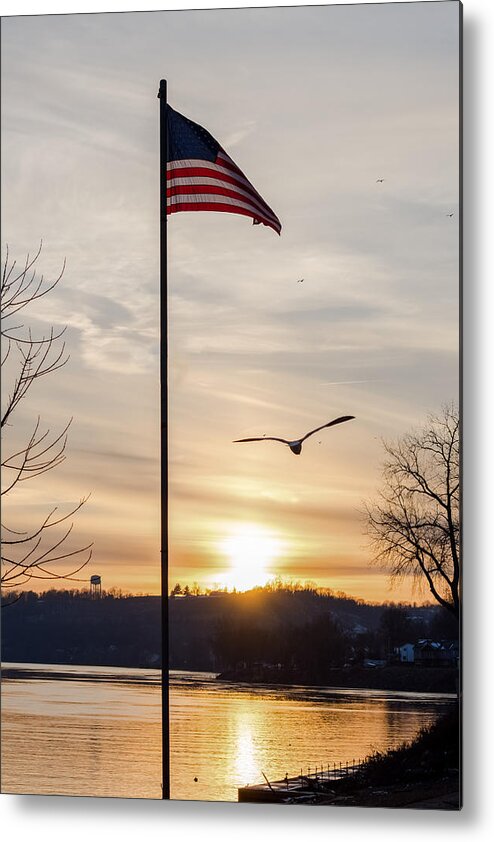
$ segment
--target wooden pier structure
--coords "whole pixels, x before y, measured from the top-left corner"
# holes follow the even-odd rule
[[[238,788],[238,802],[291,803],[300,803],[313,800],[316,796],[333,794],[332,785],[349,777],[355,776],[362,767],[363,763],[360,759],[351,763],[327,765],[322,765],[312,770],[308,768],[305,774],[302,769],[298,776],[289,778],[287,774],[282,780],[271,781],[262,773],[265,779],[263,783]]]

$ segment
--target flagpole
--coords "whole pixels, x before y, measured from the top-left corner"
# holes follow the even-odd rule
[[[168,384],[167,367],[168,335],[167,312],[167,213],[166,190],[167,140],[167,81],[161,79],[158,96],[160,103],[160,164],[159,187],[160,217],[160,401],[161,433],[160,437],[161,451],[160,457],[161,465],[161,645],[162,675],[162,798],[166,800],[170,799],[169,726],[169,637],[168,614]]]

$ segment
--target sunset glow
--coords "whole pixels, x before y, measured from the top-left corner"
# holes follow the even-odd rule
[[[263,585],[274,576],[273,564],[278,557],[282,548],[282,543],[277,537],[266,530],[254,524],[240,524],[220,545],[220,551],[229,558],[230,568],[227,573],[222,576],[221,583],[230,589],[245,590],[259,585]]]

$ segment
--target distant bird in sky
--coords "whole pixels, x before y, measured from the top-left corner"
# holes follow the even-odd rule
[[[323,429],[354,419],[356,417],[348,415],[339,417],[309,432],[304,436],[299,439],[290,441],[282,438],[270,436],[252,437],[236,440],[232,443],[239,443],[261,441],[277,441],[287,445],[295,455],[299,455],[302,449],[302,445],[304,441],[317,432]]]
[[[386,180],[383,178],[378,178],[376,181],[376,183],[382,183]]]
[[[300,279],[296,282],[298,283],[302,283],[304,282],[304,278]]]
[[[451,218],[452,217],[454,216],[454,212],[446,214],[446,216]]]

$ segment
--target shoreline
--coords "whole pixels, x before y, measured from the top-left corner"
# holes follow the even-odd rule
[[[376,752],[360,764],[348,767],[324,770],[295,778],[257,784],[238,789],[238,798],[240,802],[291,804],[452,810],[457,811],[461,809],[460,748],[460,730],[459,705],[443,715],[433,725],[421,730],[413,741],[384,752]]]
[[[323,686],[330,688],[359,689],[427,693],[436,693],[458,695],[459,687],[459,671],[454,668],[444,667],[393,666],[369,668],[360,667],[330,669],[323,675],[316,677],[293,670],[259,667],[223,671],[217,676],[217,680],[227,683],[236,683],[284,685]]]
[[[248,687],[265,686],[282,689],[299,687],[340,691],[368,691],[447,696],[454,699],[459,697],[459,679],[457,671],[444,668],[413,668],[390,667],[371,669],[362,668],[344,669],[334,669],[325,675],[315,678],[292,671],[269,669],[255,672],[247,669],[207,674],[214,680],[222,683],[226,687],[240,684]],[[161,670],[157,668],[129,667],[81,664],[55,664],[15,663],[7,662],[0,667],[3,680],[41,680],[99,682],[111,681],[121,683],[161,685]],[[204,672],[186,670],[187,674],[204,676]],[[174,678],[173,673],[184,671],[170,669],[170,680]]]
[[[8,663],[1,666],[1,674],[2,680],[16,680],[45,681],[49,680],[100,683],[109,681],[127,684],[161,685],[161,671],[153,668],[109,666],[81,664],[56,664]]]
[[[319,803],[332,803],[336,806],[350,806],[425,809],[460,810],[462,805],[462,792],[460,772],[460,710],[458,704],[453,710],[439,718],[434,725],[420,732],[414,741],[385,753],[375,753],[364,765],[362,772],[347,781],[343,780],[340,789],[330,794],[330,800],[325,801],[323,794]]]

